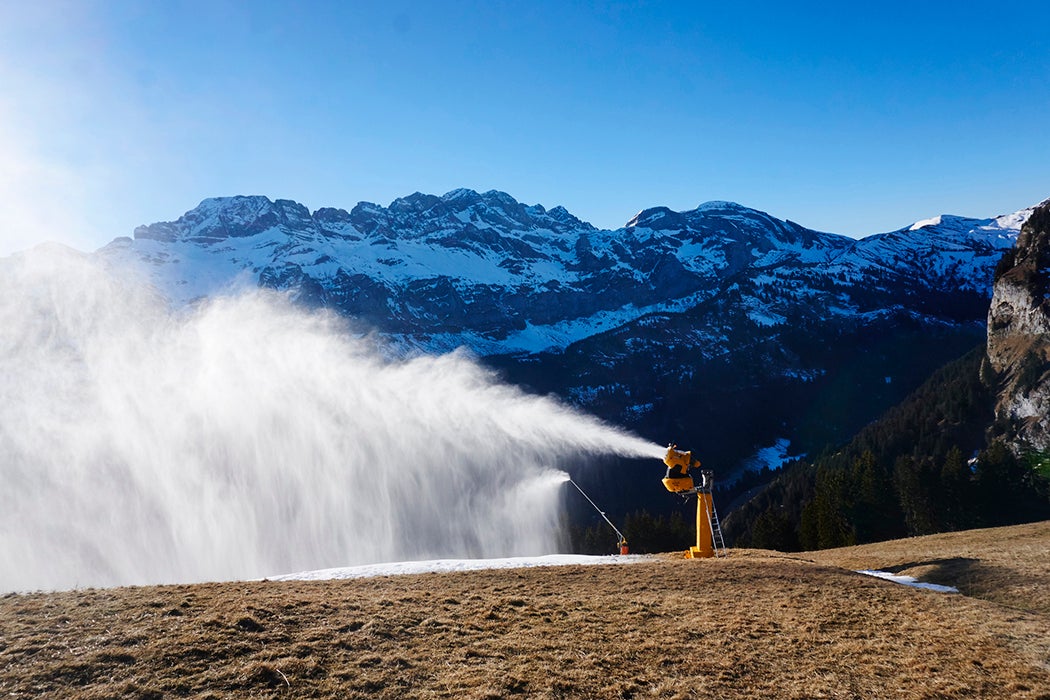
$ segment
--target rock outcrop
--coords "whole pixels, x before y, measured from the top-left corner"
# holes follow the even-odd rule
[[[1050,450],[1050,282],[1050,199],[1035,209],[1021,230],[1015,248],[1006,254],[997,268],[988,320],[988,361],[1001,383],[996,409],[997,430],[1018,449]]]

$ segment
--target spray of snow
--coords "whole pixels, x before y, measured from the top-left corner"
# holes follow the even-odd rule
[[[538,555],[555,551],[560,488],[568,476],[547,466],[587,452],[659,458],[664,450],[545,397],[531,396],[498,381],[464,354],[386,360],[373,342],[355,335],[335,316],[298,310],[280,296],[253,291],[174,310],[148,286],[67,249],[51,248],[0,260],[0,557],[0,590],[253,578],[276,573],[391,560]]]

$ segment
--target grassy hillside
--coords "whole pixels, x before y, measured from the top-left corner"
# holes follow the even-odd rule
[[[1049,523],[798,554],[738,549],[725,559],[693,561],[663,555],[629,566],[561,567],[419,575],[330,582],[257,582],[133,588],[0,597],[0,695],[6,697],[139,698],[194,697],[529,697],[954,698],[1050,698]],[[847,569],[881,567],[928,574],[980,597],[924,592],[852,573]]]
[[[858,546],[812,552],[801,555],[821,564],[853,569],[878,569],[915,577],[923,581],[953,586],[966,595],[1050,617],[1050,521],[1031,524],[939,534]]]

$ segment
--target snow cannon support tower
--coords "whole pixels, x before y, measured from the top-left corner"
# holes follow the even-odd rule
[[[699,469],[701,462],[692,458],[691,452],[679,451],[673,443],[669,448],[663,462],[667,465],[667,473],[662,482],[668,491],[686,496],[694,493],[697,497],[697,516],[696,523],[697,543],[684,554],[688,558],[706,558],[715,556],[714,544],[716,531],[721,535],[712,500],[713,473],[709,471],[700,471],[700,485],[695,485],[693,477],[689,475],[689,469]]]

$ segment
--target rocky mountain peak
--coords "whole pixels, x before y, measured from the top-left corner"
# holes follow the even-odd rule
[[[664,206],[659,206],[642,210],[637,214],[624,226],[628,229],[643,228],[659,231],[664,230],[672,230],[680,228],[682,223],[682,215]]]
[[[441,197],[442,201],[448,204],[455,209],[462,210],[474,205],[482,201],[481,195],[472,189],[463,188],[459,188],[448,192]]]
[[[306,207],[294,201],[283,199],[272,201],[267,197],[258,195],[248,196],[239,196],[209,198],[204,200],[195,208],[187,212],[174,222],[163,222],[137,227],[134,232],[135,238],[149,239],[166,242],[188,240],[203,243],[212,242],[232,237],[246,237],[281,225],[293,228],[300,227],[311,221],[311,214]]]
[[[207,246],[232,238],[246,239],[270,231],[285,239],[342,238],[367,238],[379,241],[418,239],[437,235],[441,238],[478,237],[477,231],[493,232],[482,236],[520,235],[533,231],[548,231],[558,234],[576,234],[581,231],[595,231],[594,227],[570,214],[563,206],[548,211],[541,205],[524,205],[505,192],[491,190],[481,194],[473,190],[461,188],[439,196],[418,192],[396,199],[387,207],[369,202],[360,202],[350,210],[327,207],[312,213],[300,203],[285,199],[271,200],[264,196],[209,197],[174,221],[160,222],[136,227],[134,238],[165,243],[181,241]]]
[[[395,214],[412,214],[417,215],[425,212],[442,203],[442,199],[434,195],[426,194],[417,191],[410,195],[396,199],[389,205],[388,209]]]
[[[429,351],[464,345],[483,355],[561,347],[654,314],[677,314],[720,301],[723,291],[736,290],[726,298],[740,307],[742,322],[775,329],[800,312],[815,317],[894,312],[907,307],[923,317],[972,322],[986,315],[994,264],[1019,233],[991,220],[966,220],[948,217],[921,230],[904,230],[860,240],[815,231],[732,202],[714,201],[682,212],[659,206],[642,210],[624,229],[599,230],[558,206],[525,205],[503,191],[460,188],[439,196],[418,192],[394,200],[389,206],[362,201],[351,209],[323,208],[312,213],[295,201],[257,196],[223,197],[205,200],[176,220],[138,227],[133,245],[108,247],[106,255],[140,265],[173,300],[189,301],[221,291],[224,282],[246,274],[263,286],[292,290],[310,304],[327,306],[370,324],[408,346]]]

